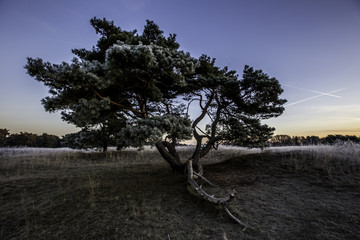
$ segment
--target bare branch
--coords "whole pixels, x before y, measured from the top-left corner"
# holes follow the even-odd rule
[[[244,228],[242,231],[245,231],[247,229],[247,225],[242,222],[231,213],[227,206],[223,206],[228,215],[233,219],[239,224],[245,227]]]
[[[202,104],[203,98],[201,94],[199,94],[200,100],[199,101],[199,105],[202,110],[205,108],[202,106]]]
[[[163,103],[166,109],[167,114],[169,114],[170,116],[171,113],[169,105],[171,105],[163,101],[162,103]]]
[[[204,107],[200,107],[202,108],[202,113],[197,117],[193,123],[192,127],[195,128],[199,122],[203,119],[206,114],[207,111],[212,101],[214,96],[214,92],[212,92],[212,93],[208,100],[207,101],[206,105]],[[202,99],[202,95],[200,98],[200,104],[201,106]]]
[[[203,180],[210,185],[214,187],[215,185],[208,180],[200,174],[197,173],[193,171],[192,163],[192,159],[187,162],[188,176],[188,181],[195,191],[199,194],[206,200],[214,204],[223,206],[223,207],[228,215],[239,224],[245,227],[242,231],[244,231],[247,229],[247,225],[242,222],[231,213],[227,206],[228,203],[234,199],[235,195],[235,191],[234,189],[232,193],[225,197],[221,198],[214,197],[214,195],[210,195],[203,190],[202,187],[197,184],[194,179],[194,175],[201,178]]]
[[[216,186],[216,185],[212,183],[200,174],[195,172],[194,170],[193,173],[193,174],[200,178],[210,185],[210,186],[214,186],[212,187]]]
[[[205,147],[201,149],[200,157],[205,156],[211,149],[212,148],[216,149],[216,142],[222,140],[222,137],[220,136],[216,136],[216,131],[218,123],[220,120],[221,112],[223,108],[223,106],[218,98],[218,94],[216,91],[214,94],[214,97],[217,103],[217,108],[216,112],[215,117],[211,125],[211,135],[208,142],[207,142]]]
[[[209,112],[210,111],[207,111],[207,115],[213,123],[213,120],[214,122],[213,118]]]
[[[204,191],[196,182],[193,177],[193,171],[192,164],[192,160],[189,160],[187,163],[188,175],[188,181],[195,191],[199,193],[203,198],[211,203],[218,205],[224,205],[228,203],[233,200],[235,196],[235,192],[233,191],[232,193],[225,197],[221,198],[214,197],[214,195],[211,195]]]
[[[201,137],[205,137],[209,138],[211,137],[207,134],[201,129],[197,126],[194,127],[199,130],[202,134],[205,134]]]

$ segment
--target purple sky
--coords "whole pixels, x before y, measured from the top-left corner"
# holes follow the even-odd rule
[[[176,33],[182,49],[197,57],[204,53],[217,59],[217,64],[241,72],[245,64],[262,69],[271,76],[279,80],[285,91],[283,95],[289,101],[285,112],[281,117],[265,122],[277,129],[275,134],[304,135],[353,134],[360,136],[360,0],[222,0],[184,0],[180,1],[162,0],[145,1],[127,0],[104,0],[100,1],[70,0],[0,0],[0,128],[7,128],[12,133],[26,131],[40,134],[44,132],[60,135],[76,131],[74,127],[61,121],[59,114],[50,114],[44,111],[39,100],[47,95],[47,88],[27,75],[24,67],[27,57],[40,57],[47,61],[57,63],[70,60],[73,56],[71,52],[73,48],[91,48],[98,39],[88,20],[93,17],[105,17],[126,30],[138,29],[141,33],[146,19],[154,20],[166,34]]]

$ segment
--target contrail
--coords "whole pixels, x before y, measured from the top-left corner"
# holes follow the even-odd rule
[[[346,89],[348,88],[340,88],[342,89],[338,89],[327,93],[319,92],[319,95],[318,95],[301,100],[291,103],[284,105],[284,107],[292,106],[293,105],[304,102],[317,98],[324,96],[329,96],[338,97],[342,98],[341,97],[336,95],[332,95],[332,93],[335,93]],[[311,89],[310,91],[312,91]]]
[[[282,85],[292,88],[306,91],[319,94],[329,96],[338,98],[342,98],[341,96],[335,95],[328,93],[326,93],[318,91],[308,89],[297,87],[292,86],[285,84]]]

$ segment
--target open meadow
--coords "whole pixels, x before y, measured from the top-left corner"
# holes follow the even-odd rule
[[[270,148],[263,151],[231,147],[222,147],[217,151],[210,152],[204,160],[204,176],[221,187],[219,191],[227,192],[233,189],[238,193],[229,206],[234,215],[247,225],[245,229],[228,216],[223,209],[209,204],[202,199],[189,193],[185,176],[173,173],[170,168],[154,148],[140,151],[129,149],[119,152],[111,150],[106,153],[64,149],[4,148],[0,150],[0,239],[257,239],[360,239],[360,146],[349,143],[332,146],[286,147]],[[187,159],[191,152],[187,147],[181,147],[182,159]]]

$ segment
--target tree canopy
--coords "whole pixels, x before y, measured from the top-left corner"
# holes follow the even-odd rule
[[[5,129],[0,129],[0,147],[32,147],[53,148],[57,148],[61,147],[61,139],[57,136],[45,133],[41,134],[43,135],[38,135],[33,133],[23,132],[12,134],[9,133],[9,130]]]
[[[105,135],[104,139],[110,138],[115,140],[119,149],[130,146],[141,147],[145,144],[153,144],[174,170],[182,171],[185,165],[180,159],[176,151],[176,146],[179,142],[195,138],[196,146],[192,158],[195,169],[202,171],[199,160],[212,149],[223,143],[234,144],[251,147],[264,147],[275,129],[261,123],[261,120],[279,116],[284,110],[285,99],[281,99],[280,95],[283,91],[277,79],[270,77],[261,70],[256,70],[246,65],[241,76],[234,71],[216,66],[215,59],[205,55],[196,58],[181,49],[174,33],[165,38],[162,30],[152,21],[148,20],[141,35],[136,31],[126,31],[114,25],[114,22],[104,19],[94,18],[89,21],[100,37],[96,45],[91,49],[72,49],[75,56],[71,63],[52,64],[39,58],[28,58],[26,67],[28,74],[48,87],[50,95],[41,100],[47,112],[60,111],[64,120],[81,128],[85,131],[94,130],[101,132]],[[197,116],[189,115],[189,105],[197,105],[199,109]],[[202,126],[207,121],[206,127]]]
[[[98,144],[100,138],[105,151],[109,141],[115,141],[119,149],[131,146],[140,148],[146,144],[155,145],[160,154],[170,165],[174,171],[187,172],[189,185],[201,196],[209,202],[223,206],[227,213],[236,221],[241,224],[240,220],[231,214],[226,204],[234,198],[234,192],[229,193],[227,197],[219,197],[209,194],[195,181],[194,174],[204,179],[202,166],[199,161],[212,149],[216,149],[220,143],[234,144],[251,147],[264,147],[275,129],[261,123],[261,120],[279,116],[284,110],[285,99],[281,99],[280,95],[283,91],[277,79],[270,77],[261,70],[255,70],[249,66],[245,66],[241,77],[234,71],[216,66],[215,59],[206,55],[196,58],[181,50],[174,33],[165,38],[162,30],[152,21],[148,20],[141,35],[135,31],[126,31],[114,25],[112,21],[95,18],[89,20],[100,38],[92,49],[72,49],[75,56],[71,63],[52,64],[39,58],[28,58],[26,66],[27,73],[48,87],[50,95],[41,101],[47,112],[60,111],[64,120],[81,128],[80,133],[68,135],[67,139],[74,142],[74,146],[86,147],[90,144]],[[192,156],[185,162],[181,160],[176,148],[180,141],[195,139],[196,143]],[[198,105],[198,114],[189,114],[190,105]]]
[[[6,145],[7,138],[10,133],[9,134],[9,130],[4,128],[5,129],[0,129],[0,147],[2,147]]]

